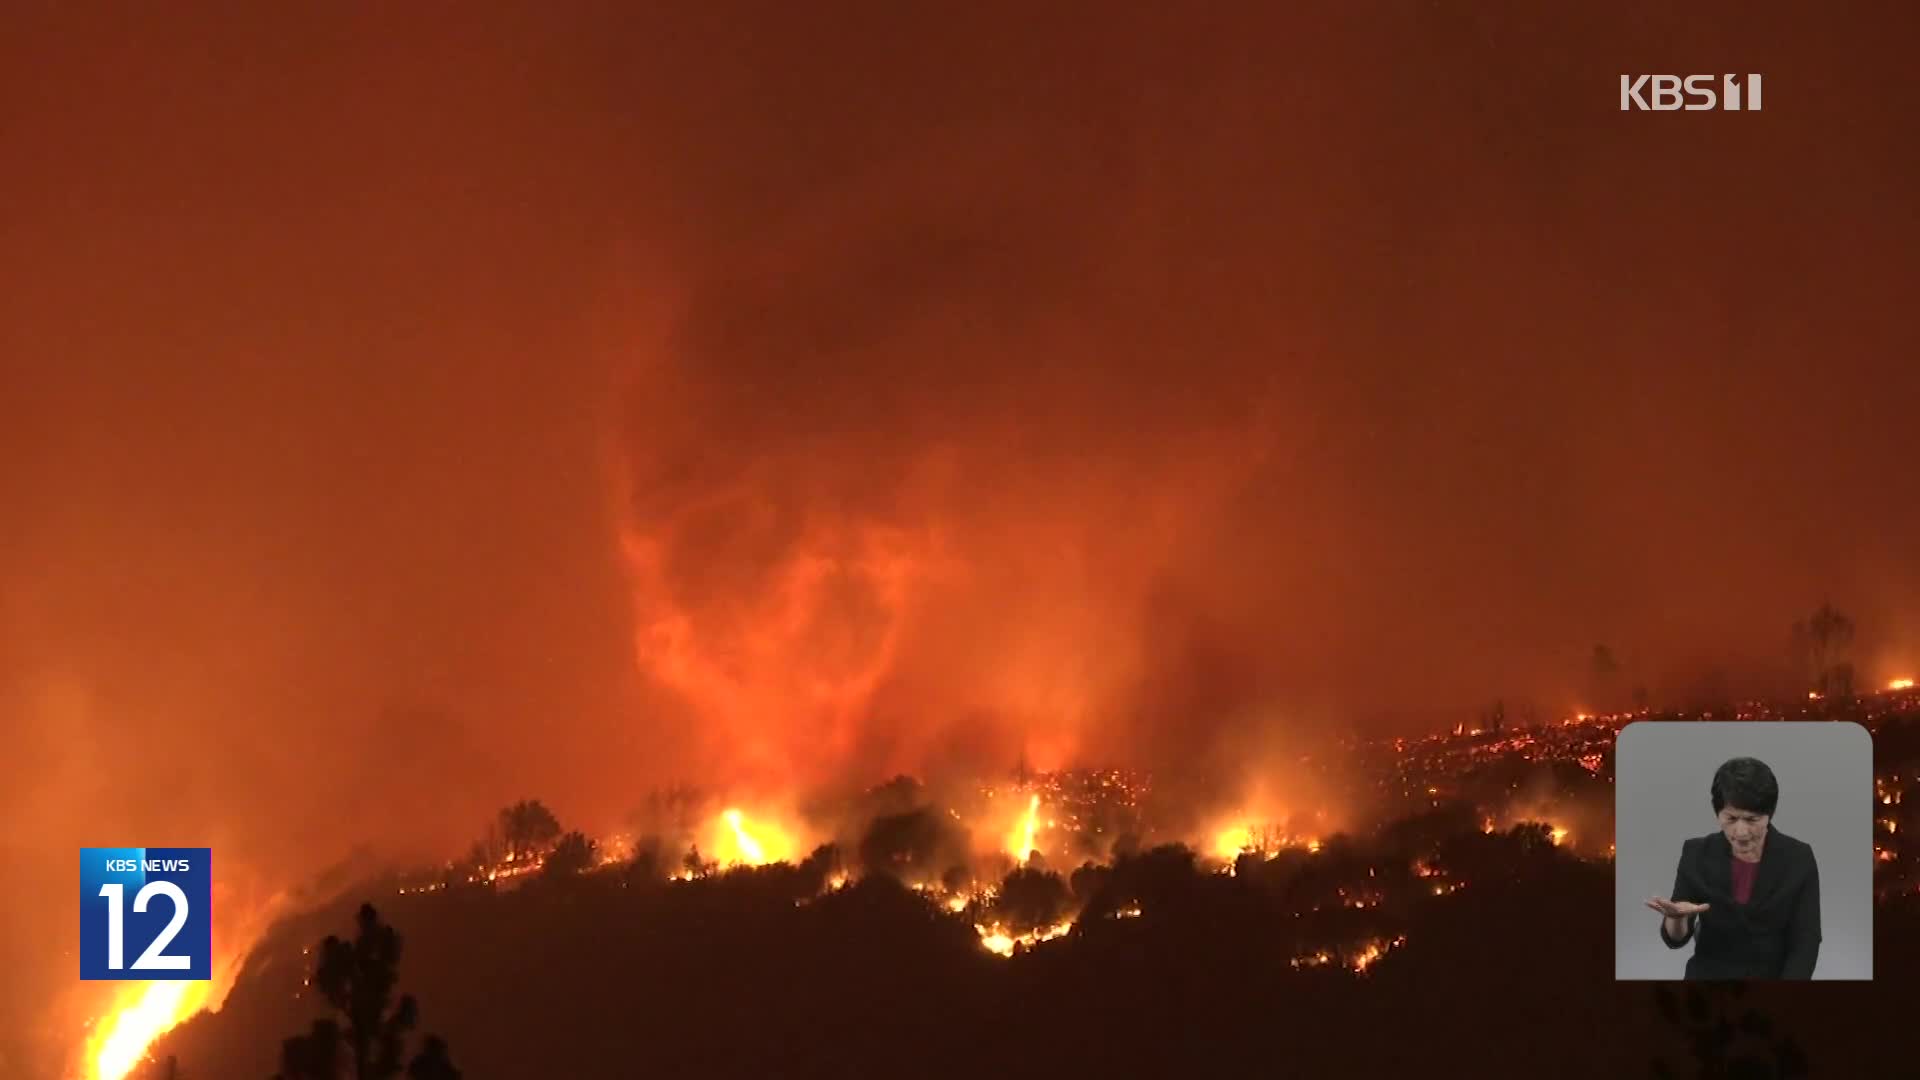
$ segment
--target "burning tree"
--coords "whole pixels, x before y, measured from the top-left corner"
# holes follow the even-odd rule
[[[393,1000],[402,940],[393,928],[382,923],[371,904],[363,904],[357,915],[357,934],[351,943],[331,935],[322,942],[312,983],[347,1023],[330,1018],[317,1019],[307,1033],[283,1041],[281,1070],[275,1080],[341,1080],[343,1073],[354,1080],[392,1080],[401,1074],[405,1040],[418,1021],[418,1008],[411,994]],[[442,1039],[429,1035],[421,1052],[407,1065],[407,1075],[414,1080],[459,1080]]]

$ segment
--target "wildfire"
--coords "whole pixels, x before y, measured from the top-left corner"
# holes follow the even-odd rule
[[[78,1066],[68,1072],[89,1080],[121,1080],[148,1060],[153,1042],[203,1009],[219,1010],[251,945],[281,911],[286,898],[280,893],[260,900],[250,893],[237,896],[228,910],[244,912],[240,918],[215,924],[215,954],[211,981],[161,981],[121,983],[112,987],[112,1003],[88,1023]],[[221,910],[216,892],[216,911]]]
[[[122,997],[111,1020],[88,1040],[87,1059],[92,1069],[91,1080],[121,1080],[146,1058],[148,1048],[154,1040],[199,1010],[210,996],[211,983],[204,981],[154,981],[130,988]]]
[[[1889,691],[1900,691],[1913,689],[1915,685],[1915,679],[1908,677],[1892,679],[1888,684]]]
[[[1008,850],[1017,863],[1025,864],[1038,850],[1035,844],[1037,815],[1040,803],[1039,794],[1032,794],[1029,799],[1027,809],[1009,836],[1008,841]]]
[[[1241,852],[1251,850],[1253,846],[1251,829],[1244,825],[1237,825],[1225,829],[1217,833],[1213,850],[1218,857],[1230,861],[1236,859]]]
[[[1569,834],[1569,830],[1563,827],[1556,826],[1551,829],[1551,842],[1557,846],[1563,843]]]
[[[758,866],[789,859],[795,847],[792,837],[772,822],[749,819],[738,808],[728,808],[721,814],[714,830],[714,850],[717,861],[722,865]]]
[[[1009,935],[1001,924],[976,924],[976,930],[984,947],[1001,957],[1011,957],[1016,945],[1032,945],[1062,936],[1071,929],[1074,920],[1068,919],[1059,923],[1020,935]]]
[[[1283,834],[1279,829],[1268,827],[1255,828],[1246,824],[1235,824],[1219,830],[1213,835],[1212,852],[1219,859],[1231,863],[1242,853],[1259,853],[1270,859],[1286,848],[1301,848],[1312,854],[1319,854],[1324,845],[1318,837]]]
[[[1406,936],[1400,935],[1394,938],[1373,940],[1346,954],[1341,960],[1342,964],[1357,974],[1362,974],[1388,952],[1405,944]],[[1337,960],[1334,952],[1327,950],[1322,950],[1295,958],[1290,963],[1295,969],[1324,966]]]
[[[736,809],[730,809],[724,812],[723,817],[733,836],[738,850],[744,860],[752,865],[760,865],[766,861],[764,849],[743,827],[741,813]]]

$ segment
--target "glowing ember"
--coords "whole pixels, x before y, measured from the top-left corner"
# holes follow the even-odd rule
[[[1008,838],[1008,850],[1017,863],[1025,863],[1038,850],[1035,844],[1035,835],[1037,823],[1037,814],[1040,802],[1038,794],[1032,794],[1026,811]]]
[[[1405,944],[1406,937],[1401,935],[1389,940],[1375,940],[1363,943],[1360,947],[1347,953],[1339,960],[1343,965],[1357,974],[1364,974],[1367,969],[1392,950]],[[1321,950],[1314,953],[1295,958],[1290,963],[1295,969],[1324,966],[1334,962],[1336,958],[1332,951]]]
[[[1029,933],[1010,936],[1000,924],[986,925],[976,923],[976,929],[983,945],[990,951],[1002,957],[1011,957],[1016,945],[1032,945],[1062,936],[1071,929],[1074,920],[1068,919],[1062,922]]]
[[[96,1041],[89,1039],[87,1058],[92,1067],[94,1080],[121,1080],[146,1058],[148,1048],[154,1040],[199,1010],[207,1000],[212,983],[204,981],[157,981],[144,984],[135,991],[138,996],[118,1008],[117,1014],[103,1026],[104,1033]]]
[[[1566,839],[1570,831],[1563,827],[1553,827],[1551,831],[1551,840],[1554,845],[1559,845]]]

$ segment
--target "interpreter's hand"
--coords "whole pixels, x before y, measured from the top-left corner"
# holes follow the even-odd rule
[[[1669,918],[1683,918],[1708,911],[1710,904],[1671,900],[1661,897],[1652,897],[1645,902],[1647,907]]]

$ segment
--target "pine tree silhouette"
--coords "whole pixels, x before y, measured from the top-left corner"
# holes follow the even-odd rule
[[[426,1039],[422,1049],[408,1065],[406,1076],[411,1080],[461,1080],[462,1074],[452,1063],[449,1057],[446,1043],[438,1037],[429,1035]]]
[[[401,1075],[406,1038],[418,1022],[418,1008],[412,996],[404,994],[394,1001],[402,939],[392,927],[382,923],[372,904],[363,904],[357,915],[357,934],[351,943],[331,935],[320,944],[320,956],[312,982],[332,1008],[347,1019],[344,1027],[333,1018],[317,1020],[307,1034],[289,1038],[283,1042],[281,1071],[275,1080],[338,1080],[349,1062],[353,1080],[394,1080]],[[407,1075],[422,1080],[458,1080],[459,1074],[450,1061],[444,1041],[429,1035],[424,1048],[407,1066]]]

